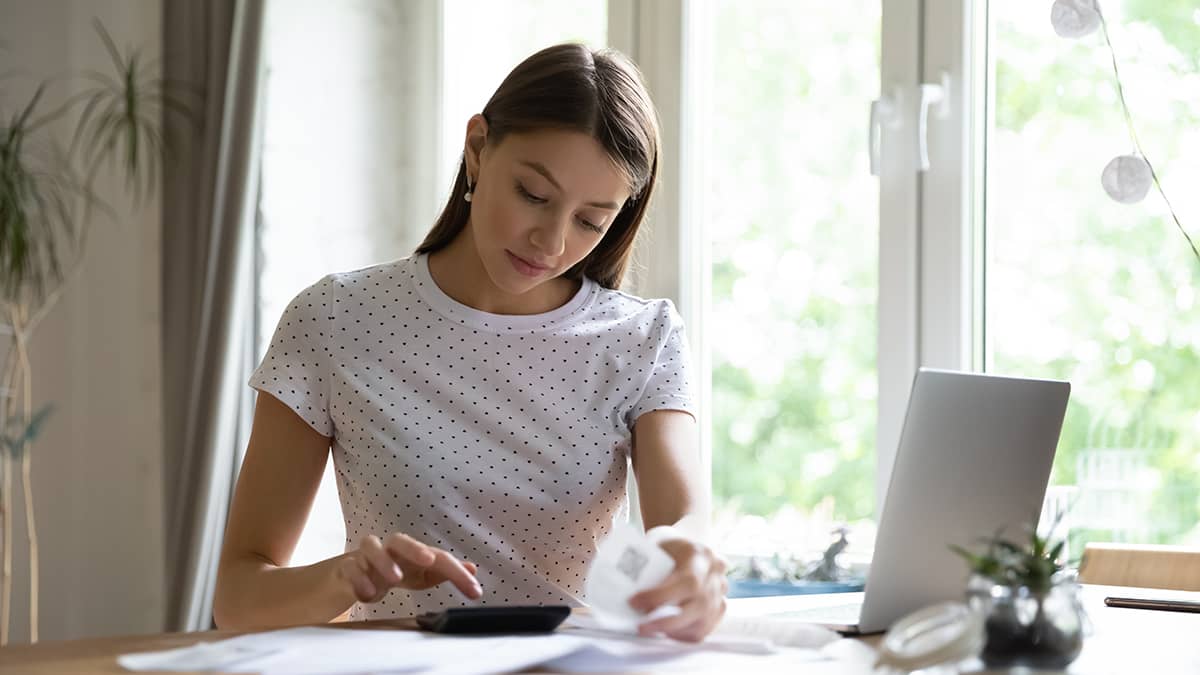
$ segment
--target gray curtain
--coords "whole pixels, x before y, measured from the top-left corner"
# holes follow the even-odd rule
[[[251,390],[245,385],[254,358],[255,236],[259,185],[261,49],[265,0],[163,0],[164,68],[166,79],[194,86],[200,126],[193,130],[184,120],[167,117],[167,130],[179,145],[175,160],[166,163],[163,199],[163,293],[164,489],[168,610],[166,630],[180,631],[210,629],[216,570],[234,477],[248,434],[252,405]]]

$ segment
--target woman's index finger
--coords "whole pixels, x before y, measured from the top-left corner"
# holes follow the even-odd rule
[[[435,561],[435,553],[427,546],[407,535],[400,533],[394,533],[387,537],[384,543],[384,548],[394,556],[401,556],[396,562],[411,563],[421,567],[427,567]]]
[[[435,554],[435,560],[428,570],[442,576],[453,583],[458,590],[470,599],[477,599],[482,596],[482,589],[476,578],[464,565],[448,552],[439,549]]]

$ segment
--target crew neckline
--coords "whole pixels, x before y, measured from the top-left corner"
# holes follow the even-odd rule
[[[573,314],[591,304],[595,297],[598,286],[591,278],[584,277],[578,291],[563,305],[544,313],[525,315],[498,314],[481,311],[457,301],[442,290],[431,275],[428,263],[428,254],[419,254],[413,257],[412,270],[417,292],[423,300],[442,316],[476,328],[499,333],[517,330],[534,332],[553,329],[561,324]]]

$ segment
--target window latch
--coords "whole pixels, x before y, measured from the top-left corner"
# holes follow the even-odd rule
[[[918,115],[918,131],[919,171],[926,171],[930,169],[930,164],[928,146],[928,120],[930,108],[934,108],[934,113],[938,119],[946,119],[950,114],[950,74],[942,71],[940,83],[922,83],[919,88],[920,97]]]
[[[870,105],[868,149],[870,173],[873,176],[879,176],[881,137],[883,128],[894,129],[899,128],[901,120],[899,110],[902,96],[900,87],[893,87],[891,94],[881,94],[880,98],[873,100]]]

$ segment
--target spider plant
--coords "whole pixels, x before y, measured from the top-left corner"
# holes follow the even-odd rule
[[[975,554],[959,546],[951,546],[952,550],[966,560],[972,572],[997,584],[1014,588],[1025,587],[1036,595],[1044,595],[1060,577],[1060,573],[1067,569],[1067,563],[1060,558],[1066,543],[1065,539],[1054,541],[1050,533],[1045,537],[1038,535],[1036,528],[1030,527],[1028,542],[1023,544],[1003,538],[999,533],[983,540],[986,545],[985,553]]]
[[[163,161],[172,157],[172,142],[164,135],[163,116],[178,114],[197,124],[187,100],[196,100],[197,90],[159,77],[159,59],[146,59],[140,49],[119,50],[102,23],[93,19],[93,26],[111,60],[111,74],[89,69],[80,74],[85,86],[48,111],[41,113],[52,81],[41,81],[30,98],[9,117],[0,113],[0,318],[9,343],[0,368],[0,427],[4,452],[0,453],[0,526],[3,530],[3,567],[0,582],[0,645],[8,644],[12,575],[12,505],[15,464],[20,463],[29,549],[30,589],[30,641],[38,640],[38,543],[33,508],[30,450],[49,410],[32,411],[32,376],[28,351],[32,334],[79,269],[89,224],[95,211],[115,219],[116,211],[93,189],[101,168],[122,174],[136,208],[153,196],[160,179]],[[79,109],[67,149],[55,134],[55,123]],[[12,72],[0,75],[0,82],[13,78]]]

